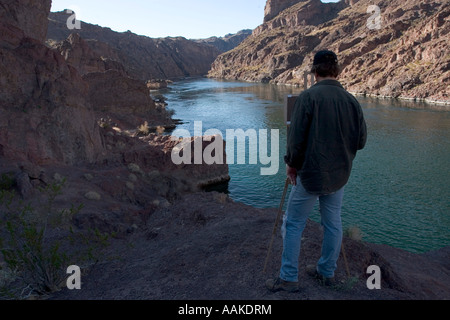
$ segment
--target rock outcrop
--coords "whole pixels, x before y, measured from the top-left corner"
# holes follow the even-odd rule
[[[14,1],[8,0],[0,2],[0,21],[4,24],[18,27],[23,30],[27,37],[33,38],[41,42],[45,41],[48,22],[47,17],[51,7],[51,1],[47,0],[41,1]]]
[[[124,65],[132,77],[146,81],[153,79],[171,79],[206,75],[210,69],[211,64],[220,53],[216,48],[210,45],[188,40],[182,37],[152,38],[137,35],[131,32],[119,33],[107,28],[82,22],[81,29],[71,30],[67,28],[67,20],[70,15],[63,11],[50,13],[47,37],[49,43],[64,41],[73,33],[78,33],[96,53],[106,59],[118,61]],[[99,42],[108,46],[100,46]]]
[[[266,3],[264,13],[264,22],[268,22],[274,18],[284,10],[301,1],[302,0],[268,0]],[[307,1],[308,0],[304,0],[303,2]]]
[[[0,15],[7,18],[0,20],[0,98],[0,157],[9,161],[30,161],[38,164],[61,163],[72,164],[85,161],[96,161],[103,149],[98,128],[88,102],[84,99],[89,89],[75,68],[66,63],[63,57],[43,44],[42,35],[46,33],[47,17],[51,1],[40,2],[40,5],[25,0],[11,2],[0,7]]]
[[[114,124],[124,130],[133,130],[146,123],[152,128],[160,126],[173,128],[174,124],[170,117],[170,113],[166,112],[165,107],[159,108],[150,96],[150,91],[145,81],[131,77],[124,65],[117,60],[117,56],[111,54],[111,58],[106,58],[98,52],[114,52],[107,44],[97,40],[85,41],[78,33],[72,33],[66,40],[50,45],[63,56],[67,63],[75,67],[88,87],[87,99],[91,105],[97,119],[108,118],[109,122]],[[92,48],[89,43],[93,44]]]
[[[128,73],[125,67],[118,61],[119,59],[117,55],[111,54],[115,51],[106,44],[96,40],[88,41],[84,39],[77,33],[73,33],[66,39],[60,42],[52,43],[50,46],[59,52],[70,65],[74,66],[81,75],[96,72],[105,72],[109,70],[114,70],[119,71],[123,76],[128,76]],[[106,58],[100,54],[107,51],[110,58]]]
[[[323,3],[319,0],[297,1],[274,1],[267,1],[265,22],[260,26],[240,45],[233,50],[219,56],[213,64],[209,76],[218,78],[235,79],[249,81],[264,81],[273,83],[294,85],[303,87],[305,72],[309,71],[315,52],[322,49],[330,49],[338,53],[343,71],[339,79],[349,90],[355,93],[449,103],[450,57],[446,54],[450,36],[450,7],[447,1],[370,1],[366,0],[352,1],[341,1],[337,3]],[[374,12],[367,13],[370,5],[377,5],[380,9],[380,13]],[[378,15],[381,19],[380,29],[374,22]],[[288,4],[292,5],[284,8]]]
[[[166,128],[173,128],[174,124],[169,113],[162,109],[157,109],[155,102],[151,97],[149,89],[144,81],[125,76],[120,72],[116,70],[109,70],[105,72],[94,72],[86,74],[82,78],[87,83],[89,88],[87,96],[92,104],[94,110],[97,115],[97,119],[104,117],[108,117],[110,122],[124,130],[132,130],[137,128],[145,123],[151,128],[162,126]]]

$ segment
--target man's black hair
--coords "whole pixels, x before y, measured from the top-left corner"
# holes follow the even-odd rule
[[[321,77],[332,77],[337,78],[340,72],[340,69],[337,55],[333,52],[328,50],[319,51],[315,56],[312,69],[311,68],[311,73],[316,73]]]

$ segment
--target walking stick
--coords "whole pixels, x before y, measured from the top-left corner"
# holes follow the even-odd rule
[[[284,204],[288,189],[290,182],[289,178],[287,178],[286,181],[283,194],[278,212],[278,213],[273,231],[272,238],[269,247],[267,257],[265,262],[264,271],[262,272],[266,273],[267,265],[271,255],[274,239],[278,229],[279,222],[281,218]]]
[[[344,244],[344,240],[342,241],[342,245],[341,247],[344,259],[346,270],[348,278],[350,278],[350,274],[348,262],[347,258]]]

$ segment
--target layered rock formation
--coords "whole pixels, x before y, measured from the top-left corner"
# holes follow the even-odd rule
[[[448,49],[450,25],[449,19],[450,7],[447,1],[378,1],[358,0],[324,4],[320,0],[292,1],[268,0],[266,7],[265,22],[254,30],[253,34],[232,51],[222,54],[213,64],[209,76],[212,77],[250,81],[265,81],[277,84],[289,84],[303,87],[305,72],[309,71],[314,54],[321,49],[329,49],[338,52],[343,71],[339,79],[349,90],[355,93],[445,102],[449,103],[450,57],[446,53]],[[370,5],[378,5],[380,12],[368,11]],[[377,17],[381,18],[380,30],[374,22]]]
[[[172,37],[156,39],[137,35],[131,32],[119,33],[107,28],[82,22],[81,29],[71,30],[67,28],[67,21],[70,15],[64,12],[50,13],[47,37],[49,43],[63,41],[72,33],[78,33],[86,42],[98,55],[106,59],[116,60],[124,65],[131,75],[135,78],[147,81],[153,79],[167,79],[206,75],[210,68],[211,64],[220,53],[216,48],[210,45],[188,40],[182,37]]]

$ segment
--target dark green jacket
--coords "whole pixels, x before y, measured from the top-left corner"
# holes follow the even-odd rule
[[[355,97],[346,91],[337,80],[322,80],[309,89],[304,91],[297,99],[292,117],[288,136],[286,162],[289,166],[297,168],[303,185],[308,192],[321,195],[334,193],[346,185],[350,177],[353,163],[358,150],[364,149],[367,138],[367,128],[362,109]]]

